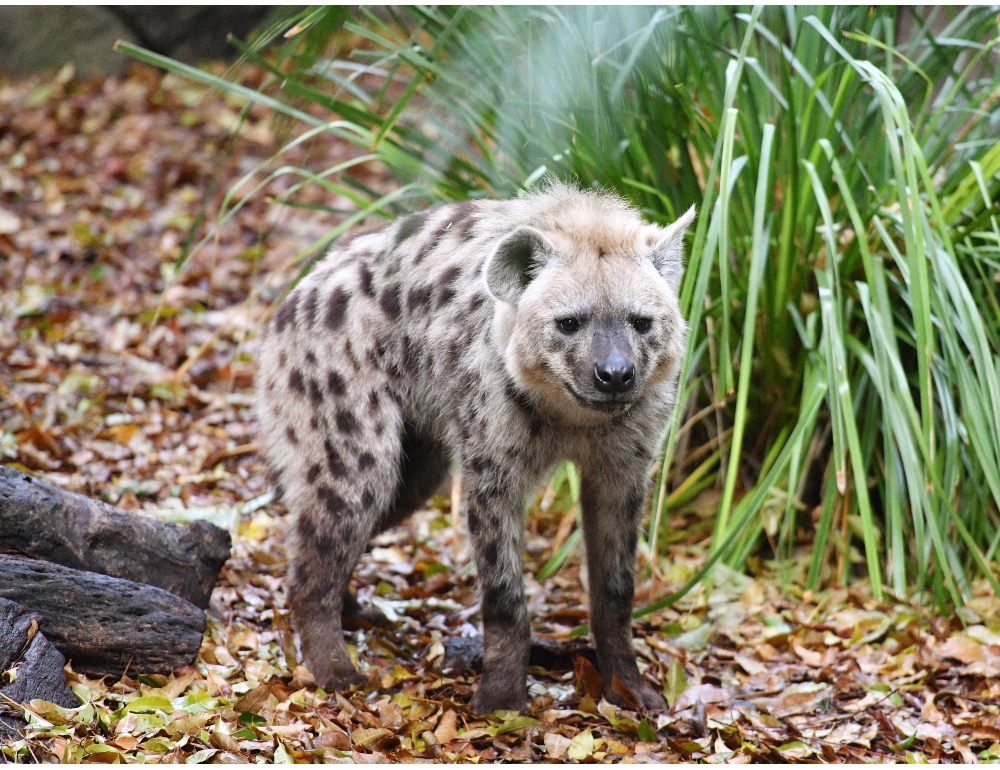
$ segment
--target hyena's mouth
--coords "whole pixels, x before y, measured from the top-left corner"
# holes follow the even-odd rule
[[[571,385],[565,385],[567,391],[578,403],[586,408],[606,414],[616,414],[625,412],[633,406],[634,402],[634,398],[622,398],[618,396],[605,397],[601,398],[588,398],[579,394]]]

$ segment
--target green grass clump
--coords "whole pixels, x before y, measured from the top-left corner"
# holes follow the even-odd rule
[[[513,195],[547,175],[615,189],[661,225],[695,202],[699,210],[680,302],[691,327],[677,411],[666,439],[644,546],[655,551],[663,541],[668,512],[715,484],[720,494],[710,557],[740,568],[761,554],[774,561],[783,582],[810,589],[866,577],[876,598],[887,591],[948,607],[970,599],[974,578],[995,580],[1000,533],[1000,310],[996,289],[1000,271],[1000,71],[997,11],[988,7],[938,8],[903,40],[895,40],[900,7],[630,7],[396,7],[386,19],[366,10],[308,9],[294,20],[303,31],[277,45],[264,40],[243,53],[273,74],[258,93],[189,69],[186,74],[264,104],[308,127],[294,142],[331,130],[365,150],[357,159],[320,171],[280,167],[280,155],[259,174],[293,174],[351,199],[358,210],[332,230],[320,249],[365,215],[387,216],[442,200]],[[374,159],[385,163],[401,186],[383,197],[351,175],[353,166]],[[328,56],[333,39],[353,40],[353,50]],[[184,68],[133,48],[134,55],[178,71]]]

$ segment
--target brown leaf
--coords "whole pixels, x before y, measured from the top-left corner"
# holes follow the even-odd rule
[[[216,729],[210,735],[210,743],[217,748],[236,754],[240,752],[239,742],[229,734]]]
[[[779,696],[772,699],[767,709],[771,715],[780,719],[797,714],[813,713],[819,710],[822,703],[831,700],[833,696],[833,689],[829,686],[821,683],[811,682],[804,682],[787,687]]]
[[[631,690],[618,678],[616,674],[612,674],[612,690],[621,697],[625,704],[630,710],[639,711],[641,707]]]
[[[335,726],[330,726],[327,730],[320,734],[313,742],[314,748],[332,748],[348,752],[351,748],[351,740],[348,734]]]
[[[272,686],[263,684],[252,689],[243,696],[234,704],[233,709],[238,713],[243,712],[258,713],[266,703],[271,694]]]
[[[793,650],[803,662],[812,667],[817,668],[823,666],[823,657],[822,653],[814,651],[804,647],[797,641],[792,641],[792,648]]]
[[[434,732],[434,736],[439,744],[446,745],[453,741],[457,735],[457,713],[453,710],[449,708],[442,716],[437,728]]]
[[[985,662],[987,658],[987,649],[977,641],[968,637],[963,633],[952,635],[938,650],[938,655],[943,658],[952,658],[966,664],[977,662]]]
[[[577,655],[574,660],[574,668],[575,680],[579,690],[585,694],[590,696],[595,702],[603,696],[604,692],[603,682],[599,673],[592,663],[582,655]]]
[[[316,683],[314,678],[310,671],[305,667],[301,665],[295,665],[293,673],[293,677],[291,683],[292,688],[296,690],[315,687]]]

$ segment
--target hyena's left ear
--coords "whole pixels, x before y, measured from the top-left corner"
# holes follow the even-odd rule
[[[527,226],[522,226],[505,236],[498,244],[486,263],[486,280],[488,288],[495,298],[501,301],[516,304],[527,286],[539,269],[554,252],[554,247],[546,236],[534,228]]]
[[[649,256],[655,267],[675,292],[679,290],[683,269],[683,237],[696,215],[696,208],[692,205],[680,218],[663,230],[659,240],[653,248]]]

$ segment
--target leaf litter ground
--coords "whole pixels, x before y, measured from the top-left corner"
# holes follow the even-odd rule
[[[294,183],[278,177],[173,274],[186,249],[206,233],[227,187],[274,153],[282,127],[254,109],[233,135],[242,104],[149,69],[136,67],[124,78],[79,82],[68,69],[53,77],[0,82],[0,459],[73,490],[174,520],[206,518],[234,531],[235,547],[213,597],[207,634],[195,664],[168,677],[129,672],[118,682],[92,680],[66,668],[82,706],[71,711],[38,701],[28,704],[26,735],[2,743],[5,760],[89,762],[672,761],[1000,761],[1000,605],[984,584],[959,618],[934,617],[914,605],[875,602],[863,585],[804,594],[783,592],[766,575],[753,579],[721,568],[710,592],[703,589],[634,625],[641,666],[671,704],[665,713],[643,715],[608,704],[586,653],[568,634],[586,620],[585,579],[577,553],[544,581],[534,577],[570,535],[576,518],[555,489],[542,490],[528,521],[525,578],[537,647],[551,653],[530,669],[528,710],[478,719],[466,709],[477,675],[462,664],[461,650],[474,646],[479,615],[468,548],[446,493],[406,524],[375,539],[355,573],[354,589],[393,621],[389,628],[353,630],[348,641],[369,684],[353,693],[325,694],[299,664],[285,594],[284,510],[271,493],[266,470],[255,454],[252,394],[257,329],[298,269],[293,261],[303,246],[329,229],[336,215],[269,205]],[[712,507],[707,503],[671,513],[672,542],[661,566],[663,577],[637,585],[637,605],[665,595],[683,583],[704,557]],[[333,138],[321,137],[283,160],[327,167],[358,152]],[[309,190],[298,202],[347,210],[350,204]],[[376,190],[392,186],[376,167],[361,166],[361,181]]]

